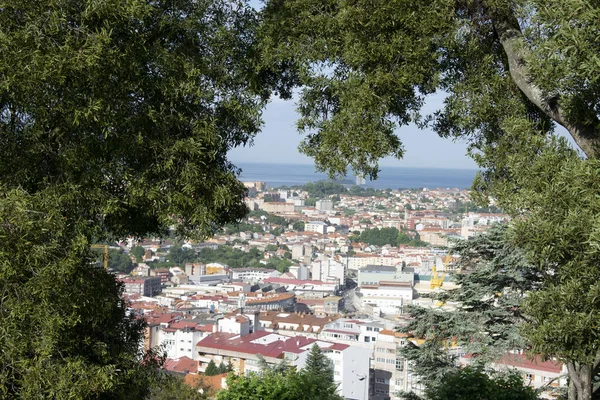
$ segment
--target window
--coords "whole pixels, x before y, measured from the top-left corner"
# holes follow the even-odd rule
[[[364,342],[370,342],[371,337],[370,339],[370,337],[365,337],[364,340]]]
[[[365,328],[367,329],[365,330],[369,331],[373,331],[373,328],[369,326]]]
[[[382,378],[376,378],[376,383],[380,383],[385,384],[386,382],[386,380]]]
[[[396,358],[396,370],[399,371],[403,371],[404,369],[404,360],[402,358],[398,358],[397,360]]]
[[[526,374],[525,377],[525,379],[529,381],[533,381],[535,377],[533,374]]]

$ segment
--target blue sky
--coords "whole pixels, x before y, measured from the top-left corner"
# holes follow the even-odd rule
[[[237,148],[229,152],[229,158],[233,163],[264,162],[283,164],[313,164],[312,159],[299,153],[298,146],[303,137],[295,129],[295,123],[298,117],[294,100],[286,101],[275,99],[265,108],[263,115],[264,124],[263,130],[256,138],[252,147]],[[419,129],[413,126],[407,126],[399,129],[397,133],[404,144],[405,156],[401,161],[391,158],[382,159],[380,166],[398,166],[411,167],[477,169],[477,165],[466,155],[466,143],[441,138],[431,131]],[[428,99],[422,111],[424,115],[441,107],[443,100],[443,95],[434,95]]]

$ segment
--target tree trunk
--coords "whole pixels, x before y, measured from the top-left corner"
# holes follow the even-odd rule
[[[567,129],[571,136],[588,158],[596,158],[600,156],[600,134],[595,128],[600,121],[596,118],[592,123],[584,123],[570,120],[560,105],[560,95],[551,96],[540,89],[533,80],[529,71],[526,60],[529,50],[520,28],[518,20],[510,8],[492,8],[490,12],[495,30],[507,57],[510,74],[514,82],[530,101],[550,118]]]
[[[567,362],[568,376],[570,380],[568,391],[568,400],[591,400],[593,393],[593,384],[592,380],[593,374],[593,365],[581,364],[574,362]]]

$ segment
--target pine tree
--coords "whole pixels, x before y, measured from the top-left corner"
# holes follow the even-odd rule
[[[306,385],[306,391],[314,398],[326,399],[327,398],[334,398],[337,396],[336,392],[337,386],[334,381],[334,371],[332,363],[323,353],[318,345],[315,343],[311,348],[307,357],[305,365],[300,372],[301,377],[303,378]]]
[[[209,376],[213,376],[219,374],[219,369],[216,365],[214,361],[214,360],[211,359],[208,364],[205,370],[204,375]]]
[[[542,276],[540,272],[528,263],[522,250],[510,244],[507,238],[507,224],[497,224],[486,233],[475,236],[472,240],[457,242],[452,251],[460,256],[460,273],[455,275],[455,282],[461,287],[435,295],[435,299],[444,302],[458,302],[455,310],[435,309],[411,306],[405,308],[413,318],[401,331],[427,339],[420,347],[409,342],[400,352],[411,361],[413,372],[422,378],[427,387],[432,388],[443,384],[446,377],[458,371],[454,357],[444,350],[453,343],[462,347],[463,351],[473,355],[472,362],[477,365],[486,365],[510,350],[527,348],[528,344],[520,332],[520,324],[525,321],[522,316],[522,303],[527,293],[539,286]]]

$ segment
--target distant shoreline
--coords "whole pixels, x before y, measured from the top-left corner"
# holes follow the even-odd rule
[[[475,173],[479,171],[478,169],[466,168],[457,168],[435,167],[427,167],[405,166],[394,166],[384,165],[379,167],[380,170],[389,169],[402,169],[425,170],[442,170],[463,171],[467,171]],[[274,162],[266,163],[268,162],[249,161],[239,162],[235,161],[231,161],[236,167],[240,168],[244,165],[272,165],[289,166],[312,167],[314,170],[314,164],[308,163],[290,163]],[[348,175],[354,176],[352,173]]]
[[[363,186],[367,188],[371,187],[375,189],[397,189],[401,188],[410,189],[426,188],[430,189],[441,188],[450,189],[454,188],[461,189],[469,189],[478,170],[466,169],[399,167],[382,167],[377,180],[373,181],[367,180]],[[289,164],[257,162],[251,163],[237,163],[236,166],[241,169],[240,181],[265,181],[269,187],[298,186],[321,180],[329,180],[328,176],[323,173],[316,172],[312,164]],[[355,174],[348,174],[342,181],[336,180],[344,184],[352,184],[355,180]]]

